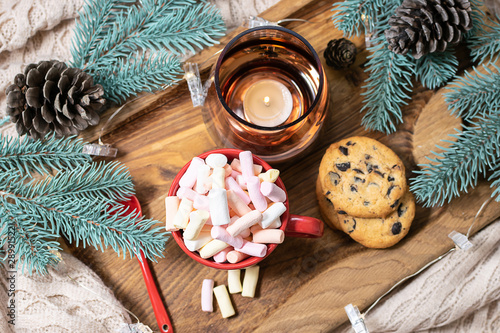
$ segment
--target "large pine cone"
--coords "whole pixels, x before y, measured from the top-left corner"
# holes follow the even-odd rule
[[[58,137],[77,134],[88,127],[98,124],[99,118],[98,112],[105,103],[105,99],[101,97],[104,92],[101,85],[94,85],[92,77],[78,68],[68,68],[66,64],[55,60],[51,61],[42,61],[37,64],[29,64],[23,72],[15,76],[14,83],[6,89],[7,101],[7,112],[12,122],[16,124],[16,129],[19,135],[27,134],[34,138],[43,138],[47,132],[55,132]]]
[[[389,19],[390,28],[384,32],[389,45],[389,49],[398,54],[405,54],[411,50],[413,56],[417,59],[428,53],[444,51],[449,44],[453,45],[460,42],[464,33],[472,28],[472,21],[470,16],[471,8],[471,3],[467,0],[404,0],[402,4],[396,10],[396,14]]]

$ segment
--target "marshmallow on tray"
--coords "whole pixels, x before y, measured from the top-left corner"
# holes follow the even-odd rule
[[[243,238],[239,236],[234,236],[234,237],[228,233],[224,227],[218,226],[213,226],[211,230],[211,236],[215,239],[222,241],[234,247],[238,248],[242,246],[243,244]]]
[[[284,231],[280,229],[263,229],[253,233],[253,237],[252,241],[255,243],[270,244],[281,244],[284,240]]]
[[[250,256],[246,254],[235,250],[231,250],[233,251],[229,251],[226,256],[228,262],[233,264],[236,263],[237,263],[249,257]]]
[[[240,293],[242,290],[242,285],[240,279],[240,270],[228,270],[228,281],[229,293],[233,294],[236,293]]]
[[[205,194],[207,193],[209,189],[208,182],[211,170],[210,166],[209,166],[205,164],[199,167],[197,172],[197,176],[195,188],[195,191],[200,194]]]
[[[205,245],[203,246],[199,252],[201,258],[206,259],[211,257],[228,247],[228,244],[224,242],[219,240],[213,239]]]
[[[235,193],[241,198],[244,203],[248,205],[251,201],[250,197],[249,196],[236,181],[235,179],[231,177],[227,177],[225,180],[227,190],[231,190]]]
[[[251,242],[244,240],[243,245],[240,247],[235,247],[235,250],[247,254],[251,256],[260,257],[264,257],[267,253],[267,246],[263,244],[259,244]]]
[[[239,216],[242,216],[250,212],[251,210],[248,206],[234,191],[228,189],[227,194],[227,198],[229,207]]]
[[[278,178],[280,173],[279,170],[275,169],[270,169],[263,173],[259,174],[258,176],[261,180],[266,182],[270,182],[274,183],[277,179]]]
[[[230,246],[226,248],[213,256],[214,261],[218,263],[223,263],[227,261],[227,254],[234,249],[232,246]]]
[[[213,289],[217,302],[223,318],[227,318],[234,315],[235,311],[233,307],[228,293],[225,285],[221,285],[214,288]]]
[[[211,177],[212,181],[212,189],[215,188],[220,188],[224,189],[225,187],[225,169],[221,167],[216,167],[214,168],[213,168]]]
[[[184,243],[186,247],[189,251],[193,252],[198,250],[204,246],[212,240],[211,234],[210,231],[201,231],[196,239],[190,240],[184,239]]]
[[[242,174],[244,179],[248,182],[249,178],[255,176],[253,168],[253,156],[251,152],[249,151],[243,151],[239,153],[239,160]]]
[[[201,301],[202,311],[207,312],[213,312],[213,291],[214,281],[210,279],[204,279],[203,281],[201,295]]]
[[[243,284],[242,296],[247,297],[253,297],[255,296],[255,292],[258,280],[259,270],[259,266],[254,265],[256,266],[252,266],[245,269],[245,273],[244,277]]]

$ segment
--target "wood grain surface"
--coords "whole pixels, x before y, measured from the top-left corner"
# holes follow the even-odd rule
[[[442,208],[419,208],[408,236],[395,246],[384,250],[367,249],[351,240],[346,234],[326,228],[322,239],[287,239],[261,265],[260,280],[255,298],[244,298],[240,294],[230,295],[238,315],[223,320],[219,311],[203,313],[200,306],[200,291],[203,278],[213,278],[217,285],[227,284],[227,273],[202,266],[183,253],[172,239],[168,241],[164,257],[151,265],[176,332],[335,332],[337,327],[347,321],[343,307],[351,302],[363,310],[400,279],[416,271],[451,248],[454,243],[446,236],[453,230],[465,233],[478,209],[491,193],[488,185],[482,181],[476,189]],[[363,85],[367,76],[364,70],[368,55],[362,38],[351,38],[360,51],[354,65],[342,71],[325,68],[329,84],[331,105],[324,128],[313,150],[306,157],[278,165],[289,195],[291,213],[320,217],[315,195],[315,182],[321,157],[328,146],[337,140],[355,135],[365,135],[379,140],[393,149],[404,161],[410,177],[419,159],[452,128],[457,126],[456,121],[449,121],[448,112],[441,101],[441,91],[429,91],[416,84],[411,101],[404,111],[404,122],[392,136],[366,131],[360,126]],[[174,176],[191,157],[217,147],[205,128],[199,107],[193,109],[186,84],[182,83],[176,87],[155,95],[145,95],[128,105],[106,128],[104,141],[120,149],[117,159],[129,166],[145,216],[164,221],[164,200]],[[68,250],[93,269],[113,291],[119,300],[144,323],[157,331],[157,326],[137,260],[120,258],[110,249],[100,252],[92,248],[76,248],[70,245]],[[285,25],[302,35],[312,44],[324,63],[322,54],[329,40],[343,36],[331,23],[331,1],[283,0],[261,16],[274,21],[288,17],[308,19],[314,23],[292,23]],[[472,233],[484,227],[500,214],[500,205],[490,204],[478,219]],[[235,31],[218,46],[204,52],[196,59],[201,61],[222,47],[239,31]],[[414,127],[418,127],[418,148],[425,147],[415,156]],[[83,134],[88,140],[97,138],[96,131]],[[419,118],[425,109],[425,120]],[[436,123],[435,127],[424,125]],[[114,111],[108,110],[107,117]]]

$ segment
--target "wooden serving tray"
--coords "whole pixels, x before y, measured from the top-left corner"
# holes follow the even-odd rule
[[[176,332],[331,332],[348,320],[343,307],[351,302],[364,310],[399,280],[413,273],[454,246],[447,236],[452,230],[466,233],[479,207],[491,194],[488,184],[481,182],[477,188],[442,208],[425,209],[418,206],[416,216],[408,236],[395,246],[384,250],[367,249],[353,241],[344,233],[326,228],[322,239],[287,239],[261,265],[260,280],[255,298],[244,298],[240,294],[230,295],[238,315],[223,320],[219,310],[209,314],[201,311],[200,294],[202,279],[213,278],[217,285],[227,284],[227,273],[203,266],[185,255],[172,239],[168,241],[164,257],[152,265],[160,291],[167,306]],[[410,104],[404,110],[404,122],[395,134],[387,136],[380,133],[367,132],[361,127],[362,87],[367,76],[364,70],[368,55],[362,38],[352,38],[359,51],[356,62],[350,69],[341,71],[326,68],[329,85],[331,107],[322,133],[313,151],[306,157],[277,166],[288,191],[292,213],[320,217],[315,195],[315,182],[321,157],[330,144],[347,136],[366,135],[379,140],[393,149],[405,161],[409,178],[417,163],[433,145],[459,125],[459,121],[449,115],[440,91],[428,91],[416,83]],[[178,86],[157,94],[145,94],[127,105],[107,127],[103,141],[119,148],[118,160],[129,166],[145,216],[164,221],[164,200],[174,176],[192,157],[217,147],[206,130],[199,108],[193,108],[185,82]],[[154,330],[158,330],[141,272],[135,259],[122,259],[109,249],[102,253],[92,248],[84,249],[70,246],[69,250],[94,270],[113,291],[122,304]],[[260,16],[272,21],[287,18],[304,18],[313,23],[293,22],[285,26],[304,36],[313,46],[323,60],[322,54],[329,40],[343,37],[331,21],[331,1],[283,0]],[[476,232],[500,215],[499,204],[490,204],[477,221],[471,233]],[[203,52],[193,60],[201,63],[224,45],[243,28],[224,38],[220,44]],[[95,140],[100,127],[83,134],[86,140]],[[114,111],[108,110],[102,124]],[[462,67],[468,67],[468,61],[462,61]]]

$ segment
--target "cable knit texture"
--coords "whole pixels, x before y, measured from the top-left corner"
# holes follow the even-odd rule
[[[434,265],[408,283],[394,291],[365,316],[369,332],[422,332],[435,333],[500,332],[500,220],[476,234],[471,240],[475,247],[468,251],[456,251]],[[122,322],[131,322],[124,309],[93,272],[72,256],[63,253],[63,262],[46,277],[29,277],[18,275],[16,299],[19,305],[16,332],[83,332],[115,332]],[[22,71],[27,64],[47,59],[69,60],[72,31],[77,13],[83,4],[83,0],[1,0],[0,5],[0,120],[5,114],[5,90],[16,74]],[[275,4],[279,0],[211,0],[220,8],[229,30],[239,26],[243,19],[251,15],[255,15]],[[6,270],[1,267],[0,304],[7,304],[8,279]],[[1,311],[0,332],[13,332],[13,327],[7,323],[6,311]],[[16,135],[12,124],[1,128],[0,132]],[[353,332],[346,325],[337,332]]]

